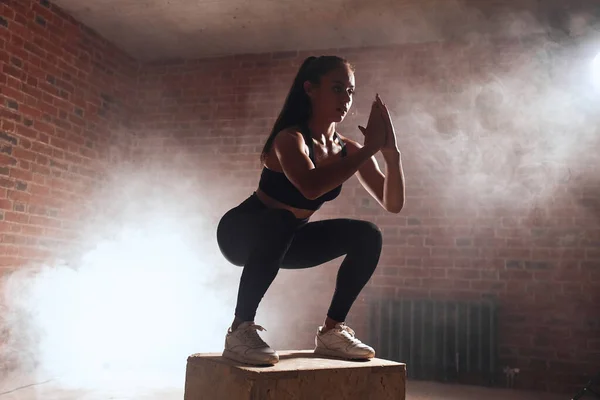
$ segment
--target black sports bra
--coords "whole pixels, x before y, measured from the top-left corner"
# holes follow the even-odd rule
[[[324,194],[318,198],[313,200],[308,199],[292,184],[284,173],[271,170],[265,166],[262,170],[259,183],[259,188],[265,193],[271,197],[285,204],[299,209],[318,210],[325,202],[330,201],[338,197],[342,189],[342,185],[340,185],[329,192]],[[309,149],[309,158],[315,163],[313,143],[308,127],[302,126],[301,132],[306,143]],[[337,137],[342,147],[341,156],[345,158],[347,151],[344,143],[335,132],[335,137]]]

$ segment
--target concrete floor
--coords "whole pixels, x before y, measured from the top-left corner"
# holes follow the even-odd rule
[[[24,385],[19,389],[15,390],[17,386],[10,386],[8,382],[0,383],[0,400],[118,400],[183,400],[183,389],[173,389],[148,393],[135,392],[135,394],[122,392],[74,391],[69,391],[58,388],[50,382],[40,383],[32,385]],[[489,388],[417,381],[409,381],[407,388],[407,400],[569,400],[570,396],[545,393],[511,390],[507,389]]]
[[[407,384],[407,400],[569,400],[571,396],[546,393],[516,390],[458,385],[429,382],[411,381]]]

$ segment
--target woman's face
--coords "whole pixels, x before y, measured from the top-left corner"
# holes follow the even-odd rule
[[[314,117],[338,123],[342,121],[349,111],[352,103],[355,86],[354,73],[346,66],[342,66],[322,76],[319,84],[315,85],[309,85],[307,92],[311,100]]]

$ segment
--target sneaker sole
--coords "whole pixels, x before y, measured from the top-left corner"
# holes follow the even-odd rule
[[[277,363],[280,360],[276,359],[274,360],[261,362],[248,359],[238,354],[228,350],[224,350],[222,354],[223,357],[238,362],[249,365],[260,366],[271,366]]]
[[[314,351],[314,354],[327,356],[330,357],[338,359],[347,360],[368,360],[375,357],[373,356],[375,355],[365,356],[360,357],[358,356],[354,357],[345,355],[336,351],[317,347]]]

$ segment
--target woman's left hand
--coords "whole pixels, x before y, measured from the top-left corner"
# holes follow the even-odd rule
[[[386,106],[383,102],[378,93],[376,96],[376,100],[379,104],[382,118],[384,119],[384,123],[386,131],[386,141],[384,145],[381,149],[381,153],[392,152],[399,152],[397,145],[396,137],[391,117],[388,110]]]

